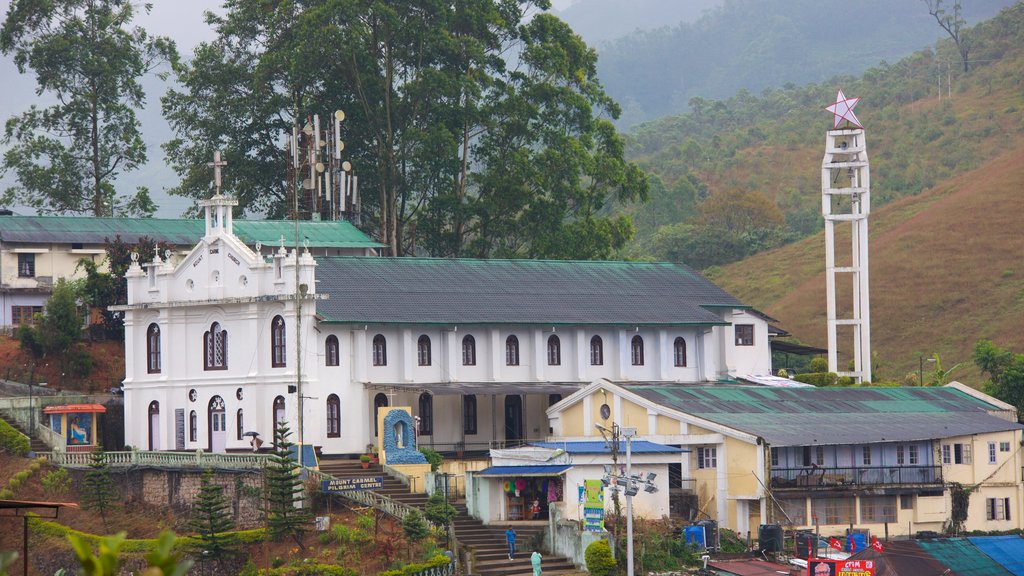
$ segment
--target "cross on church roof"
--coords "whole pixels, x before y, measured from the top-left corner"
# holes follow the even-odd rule
[[[220,195],[221,185],[221,167],[225,166],[228,164],[225,160],[221,160],[221,151],[218,150],[214,152],[214,161],[207,164],[214,169],[214,176],[215,190],[217,195]]]

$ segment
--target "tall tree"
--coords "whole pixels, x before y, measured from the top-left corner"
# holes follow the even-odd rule
[[[943,8],[944,0],[925,0],[930,14],[934,17],[939,25],[952,39],[960,56],[963,71],[966,75],[969,70],[969,54],[973,46],[972,39],[966,29],[966,21],[962,14],[961,0],[954,0],[952,6],[952,13]]]
[[[301,547],[301,535],[308,530],[311,519],[307,509],[303,508],[304,494],[304,486],[299,474],[299,465],[289,452],[294,445],[289,441],[290,431],[286,423],[280,422],[275,431],[275,449],[265,470],[267,490],[266,513],[269,536],[276,541],[285,536],[292,537]]]
[[[987,340],[982,340],[976,344],[973,353],[973,359],[975,363],[991,379],[983,387],[984,391],[1016,407],[1019,420],[1024,421],[1024,354],[1016,353],[999,347]]]
[[[606,216],[608,204],[645,197],[648,182],[639,169],[623,160],[623,144],[609,121],[620,111],[596,80],[596,54],[562,22],[536,10],[549,8],[549,1],[487,0],[371,0],[302,0],[276,3],[228,0],[224,16],[206,15],[219,36],[198,48],[195,60],[175,67],[182,90],[169,92],[163,99],[165,115],[180,137],[164,145],[170,160],[184,180],[174,193],[196,197],[209,195],[209,174],[204,165],[214,149],[223,149],[232,165],[224,186],[239,197],[241,209],[283,216],[288,185],[280,137],[312,114],[346,109],[346,153],[359,176],[365,224],[396,255],[415,253],[460,256],[526,256],[607,257],[632,235],[629,219]]]
[[[85,475],[84,488],[82,499],[83,508],[99,513],[104,526],[104,530],[110,532],[107,523],[107,513],[116,506],[118,499],[116,487],[110,476],[110,470],[106,455],[101,446],[97,446],[91,453],[90,457],[89,468]]]
[[[0,32],[0,52],[12,54],[20,72],[34,71],[38,96],[58,102],[45,107],[34,105],[25,113],[7,119],[3,143],[9,146],[2,161],[3,172],[13,171],[18,185],[4,191],[4,202],[19,202],[46,213],[89,213],[95,216],[111,216],[124,211],[133,215],[150,215],[155,208],[145,187],[140,187],[131,198],[117,198],[114,183],[121,173],[135,169],[146,161],[146,152],[135,111],[143,106],[146,98],[138,78],[166,61],[176,60],[175,46],[169,39],[149,36],[143,28],[131,26],[138,5],[126,0],[13,0]]]
[[[199,493],[193,506],[189,525],[196,532],[198,540],[196,547],[211,558],[220,562],[238,552],[239,547],[236,535],[232,531],[234,527],[231,510],[223,492],[223,486],[216,483],[216,478],[212,470],[207,469],[202,476]]]

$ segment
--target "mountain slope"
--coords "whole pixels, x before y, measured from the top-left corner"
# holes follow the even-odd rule
[[[979,382],[977,369],[970,363],[970,351],[979,339],[989,339],[1017,351],[1024,350],[1024,139],[1020,136],[1006,143],[1006,152],[970,172],[940,184],[918,196],[898,200],[870,214],[870,258],[872,347],[880,365],[875,378],[898,379],[919,368],[919,357],[939,353],[946,367],[965,362],[953,375],[976,386]],[[710,277],[737,297],[779,319],[783,326],[803,342],[824,347],[826,341],[825,312],[824,233],[710,272]]]

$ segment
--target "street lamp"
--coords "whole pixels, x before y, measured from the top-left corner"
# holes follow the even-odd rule
[[[919,386],[923,386],[923,369],[925,362],[930,364],[935,362],[935,358],[929,358],[925,359],[923,356],[919,356]]]
[[[634,576],[633,555],[633,520],[632,497],[637,495],[642,484],[645,493],[657,493],[657,488],[653,483],[657,473],[648,472],[645,478],[638,474],[633,476],[631,468],[631,441],[637,434],[637,429],[633,427],[623,427],[613,424],[611,431],[611,443],[613,451],[617,450],[619,436],[625,437],[626,443],[626,466],[625,475],[616,475],[613,467],[605,466],[605,473],[601,483],[606,486],[610,485],[614,493],[622,488],[626,497],[627,535],[627,576]],[[598,423],[595,427],[604,435],[610,430]]]

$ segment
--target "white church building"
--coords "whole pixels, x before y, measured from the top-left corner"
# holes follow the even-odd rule
[[[205,203],[205,233],[192,250],[182,257],[141,255],[128,272],[128,302],[125,306],[125,443],[142,450],[249,450],[249,431],[271,440],[275,420],[289,422],[293,441],[319,447],[324,454],[358,454],[375,441],[375,411],[381,406],[411,406],[418,423],[418,444],[447,452],[480,451],[549,437],[548,407],[599,378],[624,383],[708,383],[771,372],[767,319],[683,265],[668,263],[313,256],[307,249],[283,242],[271,257],[242,242],[233,232],[232,199],[218,195]]]

